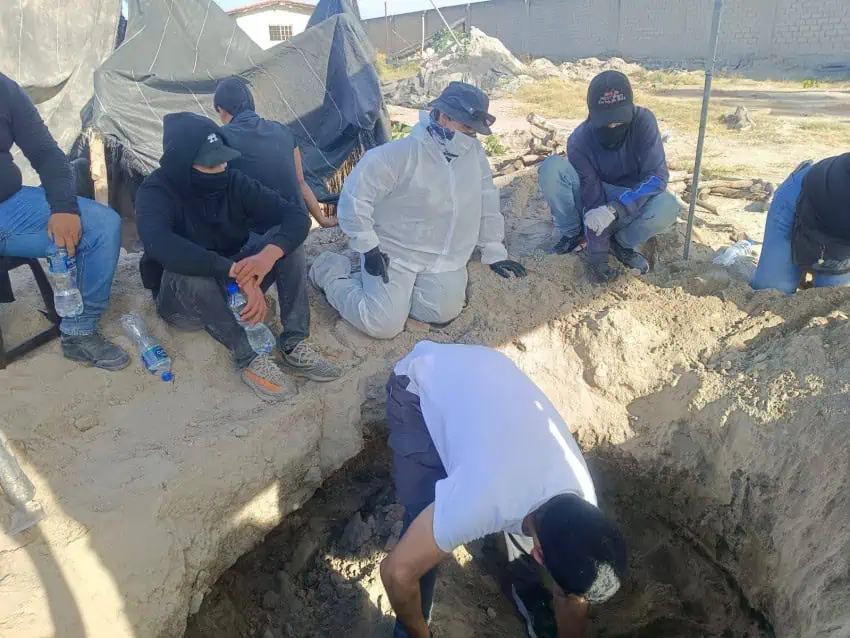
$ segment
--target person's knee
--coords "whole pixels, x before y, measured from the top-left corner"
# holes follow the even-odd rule
[[[121,234],[121,219],[117,212],[112,209],[93,200],[79,198],[78,200],[82,217],[84,237],[96,238],[106,242],[120,244]]]
[[[541,164],[538,174],[538,180],[541,191],[546,195],[550,195],[567,186],[569,186],[578,181],[578,175],[566,157],[559,155],[552,155]]]
[[[223,291],[221,283],[213,277],[194,276],[167,272],[163,275],[162,289],[170,289],[177,297],[203,297],[215,295],[218,296],[223,296]]]
[[[654,198],[653,205],[657,208],[654,217],[659,231],[663,230],[675,224],[680,212],[680,206],[677,197],[669,192],[665,191]]]
[[[441,300],[439,305],[434,308],[434,318],[429,322],[436,323],[446,323],[453,320],[459,316],[464,308],[465,298],[465,293],[451,295],[447,296]]]
[[[369,336],[376,339],[385,340],[391,339],[399,335],[404,329],[407,317],[406,313],[403,317],[399,314],[393,315],[383,314],[378,316],[363,317],[363,324],[364,332]]]

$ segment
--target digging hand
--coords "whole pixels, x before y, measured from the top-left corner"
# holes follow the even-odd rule
[[[364,268],[369,275],[376,277],[381,277],[384,283],[388,283],[389,279],[387,270],[390,260],[387,254],[380,251],[377,246],[364,254]]]
[[[598,235],[605,231],[616,219],[616,212],[613,206],[607,204],[593,209],[587,212],[584,219],[586,227]]]

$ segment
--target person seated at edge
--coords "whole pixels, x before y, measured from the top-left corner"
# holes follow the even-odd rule
[[[566,637],[583,636],[588,606],[606,601],[619,589],[627,564],[627,546],[618,528],[598,507],[594,485],[579,448],[562,417],[540,389],[505,355],[485,346],[422,342],[396,365],[387,385],[388,443],[394,454],[394,478],[398,499],[404,507],[402,538],[380,566],[382,580],[397,618],[395,638],[427,638],[438,564],[461,545],[494,533],[502,536],[507,562],[501,581],[528,628],[529,636],[543,638]]]
[[[591,81],[587,96],[589,116],[568,138],[567,156],[552,156],[542,164],[539,173],[540,188],[552,211],[556,230],[561,236],[554,249],[554,253],[563,254],[580,250],[586,239],[591,273],[598,282],[609,281],[618,275],[609,263],[609,252],[626,266],[643,274],[649,271],[649,263],[638,250],[641,244],[675,224],[680,209],[676,197],[665,190],[669,176],[664,149],[655,116],[650,110],[634,105],[632,88],[627,77],[620,72],[609,70],[599,74]]]
[[[230,169],[239,171],[277,193],[283,198],[306,206],[315,219],[324,227],[337,225],[336,217],[327,217],[303,177],[300,152],[289,129],[277,122],[265,120],[254,112],[254,99],[248,88],[240,78],[230,78],[219,83],[214,96],[214,106],[223,124],[222,129],[226,145],[242,154],[228,164]],[[310,321],[306,256],[304,246],[299,246],[277,263],[288,294],[280,297],[280,312],[283,328],[280,345],[284,358],[294,371],[312,380],[322,382],[331,381],[341,376],[340,369],[321,358],[308,342]],[[267,233],[269,228],[253,229],[259,233]]]
[[[244,330],[227,305],[226,284],[236,279],[248,300],[240,319],[251,326],[265,319],[267,308],[263,290],[276,282],[280,300],[287,296],[287,280],[280,261],[297,249],[307,236],[311,224],[302,204],[288,201],[238,171],[229,169],[226,163],[240,155],[224,144],[220,127],[206,117],[184,112],[165,115],[161,167],[150,174],[139,189],[135,201],[138,229],[145,251],[140,266],[143,283],[153,294],[160,317],[177,327],[193,331],[202,328],[231,351],[245,383],[263,399],[282,400],[295,392],[271,355],[254,353]],[[251,227],[266,227],[271,230],[261,236],[250,232]],[[285,368],[298,371],[284,359]]]
[[[814,287],[839,287],[850,286],[850,152],[812,164],[810,160],[800,165],[777,190],[766,219],[763,247],[752,285],[756,289],[777,289],[787,294],[795,293],[805,271],[814,274]]]
[[[79,316],[63,318],[60,325],[62,351],[65,358],[111,371],[123,369],[130,363],[130,355],[98,333],[98,323],[108,304],[121,244],[121,222],[117,212],[97,202],[76,196],[75,179],[67,158],[50,133],[33,103],[16,82],[0,72],[0,256],[44,258],[53,244],[64,249],[76,260],[78,282],[84,309]],[[16,143],[42,180],[41,188],[23,186],[22,175],[10,151]]]
[[[348,257],[327,251],[316,258],[310,271],[311,280],[324,291],[330,304],[353,326],[374,338],[389,339],[402,332],[408,315],[419,321],[442,324],[455,319],[463,309],[467,282],[467,264],[477,243],[481,248],[481,261],[502,277],[525,276],[525,270],[519,263],[507,259],[499,197],[487,158],[476,134],[489,135],[495,118],[487,112],[489,100],[480,89],[461,82],[451,82],[407,137],[369,150],[345,181],[338,206],[339,223],[354,250],[361,253],[361,273],[352,274]]]

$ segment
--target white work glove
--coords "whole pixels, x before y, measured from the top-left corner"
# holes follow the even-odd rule
[[[605,231],[616,219],[615,208],[610,205],[606,204],[588,211],[585,215],[584,219],[586,227],[598,235]]]

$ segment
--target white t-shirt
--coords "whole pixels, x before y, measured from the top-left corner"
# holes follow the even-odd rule
[[[522,535],[522,521],[531,512],[556,495],[573,492],[591,504],[597,505],[594,487],[580,450],[563,419],[539,388],[503,354],[483,346],[444,344],[422,341],[395,368],[395,374],[409,376],[408,390],[418,396],[426,425],[448,476],[436,484],[434,533],[437,544],[445,552],[486,535],[504,531]]]

